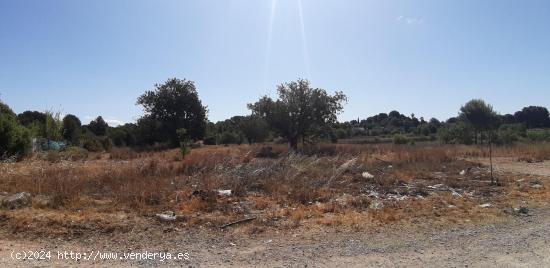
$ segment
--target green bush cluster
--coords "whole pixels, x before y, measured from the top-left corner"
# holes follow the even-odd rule
[[[408,144],[410,141],[410,139],[405,136],[400,134],[395,134],[393,138],[393,143],[396,144]]]
[[[19,124],[15,115],[8,106],[0,102],[0,157],[1,159],[13,157],[20,158],[26,155],[30,151],[31,145],[31,138],[29,130]]]

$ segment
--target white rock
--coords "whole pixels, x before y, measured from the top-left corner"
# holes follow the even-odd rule
[[[440,188],[444,186],[444,184],[435,184],[437,185],[427,186],[427,187],[432,189],[436,189]]]
[[[397,195],[389,194],[388,197],[388,199],[392,199],[398,201],[403,201],[409,198],[406,196]]]
[[[372,190],[369,190],[368,193],[368,195],[366,196],[370,197],[379,198],[380,196],[381,195],[377,192]]]
[[[373,175],[366,171],[362,173],[362,177],[366,179],[373,179],[374,177]]]
[[[543,187],[541,184],[535,184],[531,186],[532,188],[539,189]]]
[[[463,196],[457,192],[453,190],[452,192],[452,196],[462,198]]]
[[[484,208],[488,208],[492,206],[490,203],[484,203],[486,204],[479,205],[479,207]]]
[[[218,195],[223,196],[230,196],[232,195],[232,191],[230,190],[218,190]]]
[[[465,169],[464,171],[463,169],[460,173],[459,171],[459,175],[464,176],[466,173]]]
[[[174,212],[170,211],[168,211],[158,214],[156,214],[157,219],[161,221],[168,222],[169,222],[177,220],[177,217]]]

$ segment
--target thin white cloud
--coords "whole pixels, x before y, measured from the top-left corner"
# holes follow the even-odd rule
[[[395,19],[399,22],[404,23],[411,25],[416,24],[422,24],[424,23],[424,19],[419,17],[414,17],[399,16]]]
[[[124,123],[126,122],[116,119],[112,118],[114,119],[104,119],[107,124],[112,127],[116,127],[122,125],[126,124]]]
[[[106,118],[104,117],[103,119],[109,126],[114,127],[120,126],[125,124],[127,123],[123,121],[115,118]],[[84,115],[85,121],[86,122],[90,122],[96,119],[97,117],[98,116],[94,116],[86,115],[85,117]]]

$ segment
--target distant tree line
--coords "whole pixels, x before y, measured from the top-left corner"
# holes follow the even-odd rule
[[[481,100],[472,100],[461,108],[459,116],[450,118],[442,122],[433,117],[428,121],[421,117],[417,119],[414,114],[407,116],[395,111],[388,113],[381,113],[366,119],[337,123],[332,130],[337,139],[350,139],[358,137],[378,137],[385,136],[398,137],[392,140],[396,143],[407,143],[406,139],[408,136],[411,142],[414,138],[422,140],[438,140],[443,143],[450,144],[478,144],[487,142],[488,133],[479,126],[485,122],[490,121],[495,127],[495,143],[504,144],[510,144],[520,140],[537,141],[550,141],[550,131],[544,128],[550,128],[550,117],[546,107],[532,106],[526,107],[515,113],[502,115],[496,114],[487,119],[483,117],[487,112],[487,105]],[[467,117],[478,119],[473,121],[467,119]]]
[[[305,144],[315,143],[320,141],[335,142],[339,140],[372,138],[376,142],[383,138],[397,144],[413,143],[417,141],[437,141],[448,144],[481,144],[486,143],[509,144],[519,141],[550,141],[550,119],[547,107],[529,106],[513,114],[500,115],[493,111],[492,107],[481,100],[473,100],[461,107],[458,116],[443,121],[433,118],[426,120],[422,117],[418,118],[413,114],[407,116],[395,110],[366,118],[337,123],[337,118],[348,98],[340,91],[332,95],[323,89],[311,87],[310,82],[302,79],[277,86],[277,98],[263,96],[256,102],[248,105],[251,114],[244,116],[236,116],[215,123],[207,120],[207,106],[202,105],[194,81],[172,78],[139,96],[136,103],[143,107],[144,115],[135,122],[111,128],[100,115],[86,125],[75,115],[69,114],[61,118],[59,113],[52,112],[26,111],[16,115],[6,104],[0,102],[0,158],[15,156],[19,158],[29,152],[32,137],[56,141],[63,141],[70,145],[92,151],[110,150],[113,146],[147,149],[162,149],[180,147],[184,156],[195,141],[210,145],[272,142],[279,143],[288,143],[292,149],[296,149],[300,143]]]

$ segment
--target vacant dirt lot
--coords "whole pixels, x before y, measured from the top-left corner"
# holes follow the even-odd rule
[[[321,148],[295,155],[259,156],[263,148],[238,147],[198,149],[190,159],[179,159],[172,153],[106,155],[90,156],[83,160],[32,160],[22,163],[1,165],[0,189],[10,193],[26,191],[55,203],[44,206],[35,204],[14,210],[0,210],[0,266],[45,267],[53,265],[112,266],[180,266],[203,267],[221,266],[316,267],[427,267],[503,267],[549,267],[550,212],[548,184],[550,179],[550,163],[540,153],[522,148],[509,148],[496,151],[495,173],[503,185],[491,186],[483,151],[475,148],[435,147],[407,147]],[[154,212],[174,210],[178,220],[165,222],[157,219]],[[44,251],[36,256],[48,260],[20,260],[23,252]],[[219,225],[252,216],[256,217],[252,221],[220,229]],[[181,254],[182,259],[160,261],[164,256],[151,254],[169,252],[174,256]],[[219,189],[231,189],[231,195],[215,194]]]

